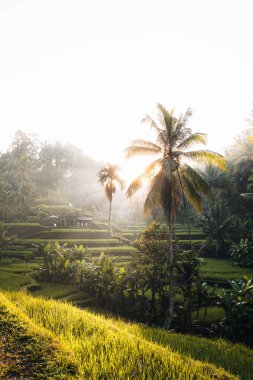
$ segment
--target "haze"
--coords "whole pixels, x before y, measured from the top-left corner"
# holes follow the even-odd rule
[[[253,59],[252,50],[252,21],[253,1],[175,1],[147,0],[123,1],[117,0],[75,1],[65,0],[31,1],[0,0],[0,82],[0,123],[2,130],[0,150],[4,151],[8,147],[16,129],[38,133],[40,139],[70,142],[82,148],[85,153],[98,160],[123,163],[123,150],[131,140],[141,137],[149,138],[151,134],[149,127],[140,123],[141,118],[146,114],[156,117],[156,103],[160,102],[168,108],[176,107],[176,114],[183,112],[190,106],[193,110],[193,116],[189,125],[194,130],[208,133],[210,148],[219,151],[232,142],[235,135],[245,128],[245,119],[251,111],[253,81],[252,76]]]

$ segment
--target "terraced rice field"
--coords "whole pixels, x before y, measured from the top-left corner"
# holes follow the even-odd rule
[[[76,379],[126,380],[134,379],[187,380],[233,380],[237,379],[252,380],[253,362],[252,351],[242,346],[219,340],[213,340],[165,332],[161,329],[152,328],[141,325],[127,323],[118,319],[109,318],[76,308],[68,304],[57,301],[34,298],[23,293],[0,294],[0,305],[18,324],[18,319],[25,328],[28,324],[32,326],[32,332],[48,339],[54,339],[55,344],[58,348],[57,353],[58,362],[63,363],[70,363],[74,359],[72,370],[76,370]]]

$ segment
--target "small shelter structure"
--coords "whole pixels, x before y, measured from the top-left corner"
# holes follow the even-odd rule
[[[90,227],[92,226],[93,218],[94,217],[88,216],[63,216],[59,217],[55,215],[50,215],[47,219],[53,227],[73,228],[77,228]]]

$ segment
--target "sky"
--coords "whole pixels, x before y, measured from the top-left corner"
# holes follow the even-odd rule
[[[38,134],[40,140],[69,142],[78,146],[88,155],[100,161],[117,163],[124,166],[124,149],[133,140],[139,138],[154,139],[150,127],[140,122],[145,114],[157,118],[156,104],[161,103],[168,109],[175,107],[175,116],[185,112],[188,107],[192,107],[193,115],[188,125],[195,132],[208,133],[208,148],[222,153],[225,146],[231,144],[235,136],[246,127],[245,121],[253,107],[253,51],[252,47],[253,25],[253,0],[64,0],[0,0],[0,124],[1,128],[0,151],[5,151],[10,144],[16,130]],[[127,168],[133,171],[141,166],[142,161],[136,161]]]

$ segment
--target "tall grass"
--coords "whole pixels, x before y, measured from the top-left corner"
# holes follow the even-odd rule
[[[191,358],[212,363],[219,367],[221,367],[245,380],[252,380],[253,376],[253,351],[249,349],[245,346],[240,344],[234,344],[222,339],[212,339],[176,333],[167,332],[159,328],[151,328],[141,324],[127,324],[120,320],[116,320],[113,322],[124,331],[143,338],[149,341],[157,343],[174,351],[191,357]]]
[[[2,293],[0,293],[0,335],[1,339],[0,366],[0,379],[36,379],[61,380],[78,379],[77,368],[73,354],[61,343],[57,341],[52,333],[44,328],[38,326],[21,310],[17,307]]]
[[[166,345],[160,345],[155,341],[148,340],[137,330],[142,328],[137,325],[130,325],[80,310],[70,305],[51,300],[45,300],[34,298],[23,293],[16,293],[8,296],[38,325],[42,326],[52,332],[56,338],[64,344],[66,348],[74,353],[81,374],[83,379],[105,380],[110,379],[148,379],[181,380],[236,379],[237,377],[226,372],[222,368],[218,368],[211,364],[200,362],[174,352]],[[155,333],[157,329],[149,329]]]

